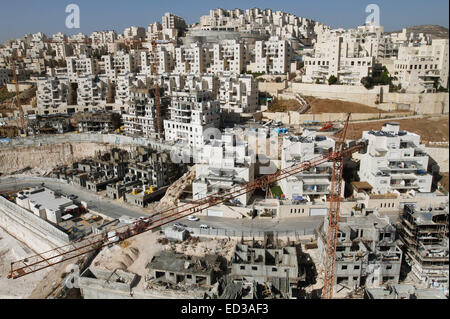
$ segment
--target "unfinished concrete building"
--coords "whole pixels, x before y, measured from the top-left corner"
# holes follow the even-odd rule
[[[78,124],[78,132],[109,132],[114,130],[120,127],[121,120],[121,116],[117,113],[107,112],[86,112],[84,113],[80,113],[75,115],[75,119]]]
[[[255,248],[242,244],[237,244],[233,260],[232,271],[232,276],[238,276],[243,278],[250,277],[257,281],[264,281],[273,277],[285,279],[288,278],[294,281],[299,279],[299,270],[296,250],[295,247],[271,248]]]
[[[419,281],[429,288],[438,288],[448,292],[449,282],[449,216],[448,205],[437,208],[439,209],[421,210],[412,205],[405,205],[401,216],[400,237],[405,255],[405,260],[411,267],[412,273],[416,276]]]
[[[428,289],[430,288],[423,289],[417,288],[411,285],[403,284],[395,284],[393,285],[388,285],[387,287],[373,288],[369,288],[365,289],[364,294],[364,299],[448,299],[443,292],[438,289]]]
[[[254,242],[241,243],[236,245],[232,260],[230,279],[235,283],[242,283],[248,285],[253,283],[262,288],[265,292],[266,297],[273,298],[276,296],[283,298],[289,298],[296,294],[297,287],[299,282],[305,279],[304,272],[301,268],[300,265],[297,247],[293,246],[280,246],[277,239],[273,244],[270,240],[271,236],[266,236],[262,243]]]
[[[122,115],[126,134],[132,136],[156,137],[157,129],[157,121],[155,101],[155,90],[153,86],[152,88],[130,88],[130,98],[128,110],[125,114]],[[162,121],[166,118],[167,110],[170,101],[169,97],[164,97],[162,92],[160,93],[162,97],[160,103]]]
[[[70,119],[70,115],[51,115],[43,116],[37,115],[35,119],[28,119],[27,123],[28,127],[27,129],[29,135],[52,134],[62,134],[73,130]]]
[[[158,256],[154,256],[151,261],[146,267],[153,277],[154,281],[159,282],[168,282],[176,285],[181,284],[187,286],[210,286],[215,283],[216,279],[215,272],[220,269],[220,263],[217,255],[207,255],[203,258],[194,256],[188,256],[171,252],[163,252]]]
[[[94,158],[88,158],[74,164],[74,168],[78,170],[78,174],[72,176],[71,180],[73,184],[81,187],[85,187],[89,190],[96,192],[103,190],[105,190],[108,184],[117,182],[123,178],[127,172],[128,158],[128,151],[117,149],[112,149],[111,152],[103,153],[98,152]]]
[[[339,224],[338,241],[336,254],[335,273],[335,289],[337,290],[343,287],[352,290],[359,287],[377,287],[386,284],[399,282],[400,273],[402,258],[402,252],[396,243],[396,228],[390,223],[388,218],[382,218],[376,213],[374,213],[366,216],[341,217]],[[318,245],[321,263],[325,266],[326,250],[327,245],[326,241],[328,229],[328,220],[326,217],[324,223],[319,232],[318,237]]]
[[[153,185],[158,188],[169,185],[179,178],[185,171],[186,167],[183,165],[176,164],[171,161],[169,153],[154,150],[150,148],[141,147],[137,147],[135,151],[130,152],[130,160],[128,166],[128,172],[127,176],[134,176],[138,179],[144,179],[148,181],[150,185]]]

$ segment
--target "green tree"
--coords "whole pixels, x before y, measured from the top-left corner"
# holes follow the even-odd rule
[[[364,77],[361,79],[361,83],[366,89],[370,89],[373,88],[374,84],[374,79],[372,77],[366,76],[368,77]]]
[[[328,80],[328,84],[331,85],[337,84],[338,80],[337,77],[336,77],[333,75],[331,75]]]

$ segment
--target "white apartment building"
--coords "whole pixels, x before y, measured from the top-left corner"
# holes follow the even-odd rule
[[[93,109],[97,108],[99,111],[106,104],[108,84],[108,78],[105,76],[100,76],[88,75],[86,76],[82,76],[78,78],[77,100],[77,104],[82,107],[90,107]]]
[[[132,26],[130,27],[125,29],[123,33],[124,38],[127,40],[141,40],[145,39],[146,35],[146,33],[145,28],[141,27]]]
[[[449,39],[436,39],[430,44],[426,44],[418,46],[403,46],[399,48],[398,58],[394,62],[393,76],[395,77],[395,83],[399,84],[408,92],[433,92],[433,84],[438,80],[440,85],[445,88],[448,88],[449,65]]]
[[[329,195],[331,188],[332,162],[327,162],[301,172],[284,179],[279,182],[281,188],[286,199],[297,200],[305,199],[309,201],[321,197]],[[335,141],[325,136],[317,135],[312,131],[304,131],[303,136],[285,136],[283,139],[281,165],[281,169],[285,169],[327,154],[335,147]],[[342,191],[346,182],[342,181]]]
[[[169,107],[169,119],[164,121],[165,136],[166,140],[179,142],[196,147],[201,147],[204,142],[204,138],[203,134],[206,129],[211,128],[218,127],[220,122],[220,106],[218,101],[214,100],[210,91],[192,91],[190,92],[172,92],[171,97],[171,104]]]
[[[120,74],[132,73],[135,72],[137,62],[135,56],[131,54],[126,53],[123,51],[119,51],[113,55],[106,55],[102,57],[104,65],[104,71],[107,76],[113,81],[115,81],[116,77]]]
[[[255,72],[270,74],[285,74],[290,71],[291,51],[290,43],[277,37],[272,37],[267,41],[256,41],[254,50],[255,60],[247,66],[247,70]]]
[[[219,43],[215,44],[212,49],[213,55],[213,59],[211,68],[211,72],[215,74],[229,73],[240,74],[245,70],[245,49],[244,44],[238,41],[234,40],[224,40]]]
[[[46,78],[38,78],[37,83],[37,90],[36,94],[37,98],[37,113],[47,115],[51,114],[55,114],[66,113],[66,109],[68,100],[68,92],[70,83],[68,77],[50,77]]]
[[[109,31],[97,31],[92,33],[90,37],[91,40],[93,44],[102,44],[113,43],[116,39],[117,41],[117,34],[116,32],[112,30],[107,30]]]
[[[220,83],[219,90],[219,99],[222,112],[245,113],[252,113],[256,111],[258,107],[258,89],[257,84],[252,75],[237,75],[235,74],[230,76],[221,76],[219,79]]]
[[[66,58],[67,70],[67,74],[71,82],[76,83],[79,76],[94,75],[98,73],[98,70],[96,60],[95,59],[82,55],[78,57],[70,57]]]
[[[380,131],[367,131],[363,132],[363,138],[368,141],[367,152],[361,156],[359,175],[361,181],[367,182],[373,187],[372,192],[380,194],[391,193],[396,191],[402,193],[408,192],[412,190],[419,192],[430,192],[432,184],[432,175],[427,172],[429,158],[424,151],[424,145],[420,143],[420,136],[416,134],[405,131],[401,131],[398,123],[386,123]]]
[[[126,105],[129,103],[130,99],[130,90],[133,86],[134,79],[134,75],[130,73],[126,73],[128,74],[122,74],[117,76],[115,94],[115,103],[119,105]]]
[[[165,13],[165,14],[162,18],[162,28],[165,29],[175,29],[180,30],[184,29],[188,26],[187,25],[184,19],[171,13]]]
[[[186,77],[183,75],[179,74],[175,74],[171,73],[173,74],[159,74],[158,77],[158,82],[160,86],[160,87],[164,87],[166,94],[169,95],[176,91],[183,91],[184,89]]]
[[[292,37],[301,38],[307,38],[313,35],[316,24],[313,20],[295,16],[295,15],[279,11],[275,11],[268,9],[262,10],[258,8],[249,9],[244,11],[239,9],[227,10],[219,8],[214,10],[210,10],[210,14],[201,17],[199,27],[201,30],[222,31],[233,31],[256,32],[263,34],[268,34],[272,36],[280,36],[285,39]]]
[[[157,129],[157,123],[155,101],[155,88],[138,88],[134,87],[130,89],[130,98],[128,112],[122,115],[126,134],[132,136],[144,136],[150,138],[156,137]],[[161,115],[163,119],[166,117],[167,109],[170,99],[169,97],[161,97]]]
[[[202,45],[198,43],[195,43],[188,46],[182,46],[175,49],[175,73],[185,74],[190,73],[197,73],[195,74],[205,73],[209,63],[208,58],[207,49],[202,47]]]
[[[327,31],[323,36],[319,38],[314,48],[314,56],[304,58],[305,74],[302,78],[303,82],[316,83],[328,83],[329,77],[333,75],[338,79],[339,83],[351,85],[361,85],[361,79],[372,74],[373,67],[375,62],[375,53],[379,51],[371,45],[365,46],[365,38],[346,31],[342,29]]]
[[[68,36],[60,32],[58,33],[57,33],[53,35],[52,36],[52,41],[55,42],[66,42],[68,38],[66,37]]]
[[[193,200],[199,200],[209,195],[227,190],[234,186],[252,181],[254,178],[254,164],[249,153],[247,142],[238,141],[235,134],[226,133],[219,139],[206,140],[203,146],[201,156],[201,163],[196,164],[196,178],[192,183]],[[238,204],[247,205],[251,197],[252,193],[246,193],[234,199],[233,203]]]
[[[183,91],[211,91],[213,99],[217,99],[218,92],[219,88],[219,79],[215,75],[209,74],[190,74],[186,75],[182,75],[184,80],[182,81],[183,85]]]

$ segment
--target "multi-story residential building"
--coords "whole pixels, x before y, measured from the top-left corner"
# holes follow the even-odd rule
[[[184,19],[171,13],[166,13],[162,18],[162,28],[165,29],[171,29],[184,30],[187,26],[187,25]]]
[[[202,47],[202,44],[195,43],[188,46],[182,46],[175,49],[176,62],[175,71],[177,73],[183,74],[192,73],[198,74],[205,73],[208,66],[207,56],[207,49]]]
[[[210,91],[212,94],[212,99],[216,99],[218,95],[219,85],[219,80],[217,76],[210,74],[189,74],[187,75],[183,75],[182,88],[185,91]]]
[[[329,76],[335,76],[341,84],[361,85],[361,79],[368,76],[371,76],[375,61],[375,55],[378,51],[371,45],[365,47],[366,38],[352,33],[347,33],[345,29],[326,31],[318,40],[314,48],[314,56],[304,58],[305,74],[302,78],[303,82],[311,82],[328,83]]]
[[[244,44],[236,40],[224,40],[214,45],[212,50],[213,54],[213,59],[212,63],[211,72],[215,74],[229,73],[240,74],[245,70],[245,65]]]
[[[125,74],[122,74],[117,76],[116,82],[115,93],[115,103],[119,105],[126,105],[129,103],[130,99],[130,90],[133,86],[133,82],[134,78],[133,74],[129,73]]]
[[[123,35],[126,40],[141,40],[145,39],[146,35],[146,33],[145,28],[141,27],[132,26],[130,27],[125,29]]]
[[[255,60],[247,66],[247,70],[254,72],[257,72],[271,74],[285,74],[290,71],[291,51],[290,43],[286,40],[282,40],[278,37],[272,37],[267,41],[256,41],[254,50]]]
[[[65,77],[56,77],[52,78],[39,78],[37,81],[37,90],[36,94],[37,98],[37,113],[41,115],[47,115],[52,114],[65,113],[67,108],[69,86],[70,84],[69,79]]]
[[[210,14],[200,18],[200,22],[199,29],[209,31],[240,31],[264,34],[268,34],[273,36],[277,35],[287,39],[292,37],[301,38],[308,38],[314,35],[315,28],[318,23],[312,20],[295,16],[295,15],[279,11],[275,11],[268,9],[262,10],[258,8],[249,9],[244,11],[239,9],[227,10],[219,8],[214,10],[210,10]]]
[[[448,293],[449,283],[449,214],[448,204],[435,208],[431,207],[426,210],[421,210],[413,205],[405,205],[401,217],[400,236],[405,254],[405,260],[411,267],[412,272],[417,279],[429,288],[438,288]]]
[[[449,39],[436,39],[430,44],[426,44],[418,46],[403,46],[399,48],[398,58],[394,62],[394,68],[393,73],[394,79],[394,83],[400,84],[406,91],[415,92],[433,92],[434,88],[437,83],[444,88],[448,88],[449,64]]]
[[[398,283],[400,274],[402,258],[402,252],[396,243],[396,229],[389,221],[389,217],[382,217],[376,212],[366,216],[341,217],[339,222],[338,241],[336,252],[334,287],[335,290],[340,290],[346,288],[352,290],[359,287],[377,287],[382,285]],[[319,247],[321,265],[325,265],[327,246],[328,221],[326,216],[323,226],[318,235],[318,249]]]
[[[98,73],[97,63],[95,59],[82,55],[78,57],[70,57],[66,58],[67,70],[67,74],[71,82],[76,83],[79,76],[94,75]]]
[[[313,199],[317,197],[329,195],[331,186],[332,164],[330,161],[288,177],[280,181],[280,185],[286,199],[291,199],[295,200],[304,199]],[[302,136],[285,136],[283,139],[281,163],[281,169],[285,169],[303,162],[306,162],[326,154],[335,147],[335,141],[328,137],[317,135],[311,131],[305,131]],[[342,190],[345,184],[343,180]]]
[[[214,100],[210,91],[174,92],[171,95],[171,104],[169,108],[170,114],[169,119],[164,121],[165,136],[166,140],[173,141],[177,141],[195,147],[201,147],[204,142],[204,138],[203,134],[206,129],[211,128],[218,127],[220,120],[220,106],[218,101]]]
[[[113,55],[106,55],[102,57],[104,65],[104,73],[113,81],[115,81],[116,77],[120,74],[132,73],[136,71],[137,60],[134,55],[123,52],[125,51],[120,51]]]
[[[107,101],[108,79],[106,76],[100,76],[86,75],[78,78],[77,100],[78,106],[90,107],[88,106],[95,107],[100,110],[102,106],[106,105]]]
[[[248,75],[233,75],[229,76],[224,76],[220,77],[219,98],[221,110],[226,112],[243,113],[252,113],[256,111],[258,107],[258,91],[257,84],[253,77]]]
[[[249,182],[254,179],[254,163],[249,153],[247,142],[238,141],[235,134],[224,133],[220,140],[216,139],[206,140],[202,149],[202,154],[201,163],[196,164],[196,178],[192,184],[193,198],[195,200],[201,199],[212,194],[227,190],[233,186]],[[247,205],[251,197],[252,193],[247,193],[237,197],[233,202],[237,204]]]
[[[157,123],[155,103],[155,88],[140,88],[134,87],[130,89],[130,99],[128,112],[122,115],[126,134],[132,136],[143,136],[153,138],[157,136]],[[170,100],[169,96],[164,97],[162,91],[160,100],[161,110],[161,116],[163,121],[167,115],[167,110]]]
[[[102,44],[113,43],[117,38],[117,34],[114,30],[110,30],[108,31],[97,31],[92,33],[90,37],[91,40],[93,44]]]
[[[364,131],[362,138],[368,141],[368,145],[366,153],[362,155],[360,163],[359,177],[361,181],[365,181],[370,184],[374,193],[391,193],[395,191],[401,192],[408,192],[412,190],[420,192],[430,192],[432,184],[432,175],[427,172],[429,159],[425,151],[424,145],[420,143],[420,136],[416,134],[405,131],[401,131],[398,123],[385,123],[380,131]]]
[[[104,131],[105,132],[110,132],[116,129],[120,126],[120,114],[111,112],[88,112],[84,113],[77,113],[74,118],[76,119],[78,127],[78,133],[95,131],[98,132]]]

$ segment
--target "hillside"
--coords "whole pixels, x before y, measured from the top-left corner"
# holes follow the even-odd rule
[[[444,39],[449,37],[449,31],[447,28],[437,25],[418,25],[420,26],[415,26],[407,27],[407,34],[410,34],[411,32],[416,33],[421,33],[428,34],[430,35],[432,39]],[[389,33],[399,33],[403,31],[401,30],[397,30],[399,31],[386,32]]]

